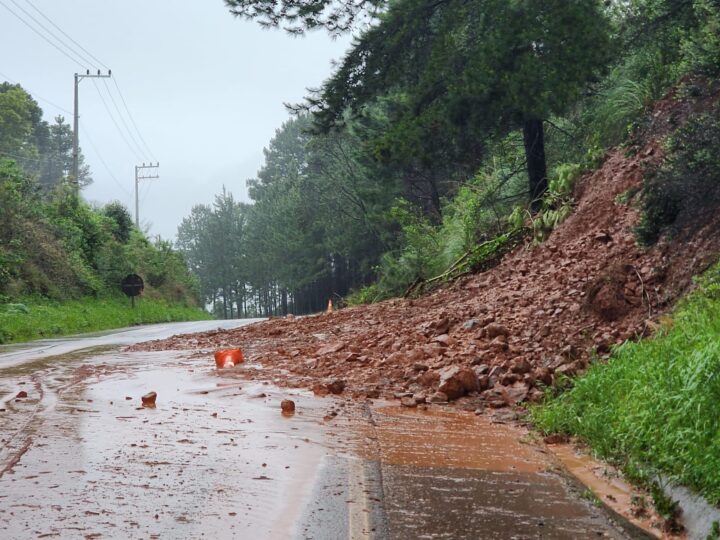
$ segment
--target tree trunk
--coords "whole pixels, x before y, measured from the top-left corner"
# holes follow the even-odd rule
[[[529,189],[531,200],[531,209],[533,213],[537,213],[541,209],[542,201],[542,197],[547,190],[548,186],[545,151],[544,144],[544,126],[542,120],[534,119],[526,119],[523,128],[525,154],[526,155],[529,184]]]

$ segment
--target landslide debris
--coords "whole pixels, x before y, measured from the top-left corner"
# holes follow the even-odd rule
[[[479,400],[493,409],[540,399],[543,387],[585,370],[594,353],[605,356],[612,346],[646,334],[653,325],[651,321],[665,311],[692,285],[692,277],[709,266],[720,249],[719,217],[704,225],[690,238],[664,239],[649,249],[637,246],[633,231],[640,218],[630,195],[640,190],[644,171],[662,161],[661,138],[689,112],[687,104],[671,95],[659,102],[651,115],[650,132],[628,152],[619,148],[608,155],[602,168],[580,179],[575,191],[576,210],[541,246],[521,245],[489,271],[458,280],[447,287],[419,299],[395,299],[374,305],[354,307],[316,316],[278,318],[243,328],[182,336],[133,346],[133,350],[191,349],[209,355],[219,348],[242,347],[251,366],[259,364],[263,369],[240,369],[243,377],[265,378],[284,386],[312,388],[320,394],[345,392],[360,398],[396,397],[407,407],[427,402],[465,401],[470,408]]]

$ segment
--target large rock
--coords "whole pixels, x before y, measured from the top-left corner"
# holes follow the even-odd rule
[[[472,369],[465,367],[450,367],[441,372],[440,384],[438,390],[446,394],[450,400],[458,399],[470,392],[474,392],[478,390],[478,381],[477,376]]]

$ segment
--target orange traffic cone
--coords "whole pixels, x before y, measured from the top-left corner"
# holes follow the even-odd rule
[[[327,310],[327,314],[332,314],[333,312],[333,306],[332,299],[329,299],[328,302]]]
[[[228,349],[226,350],[217,351],[214,355],[217,368],[230,368],[245,361],[241,349]]]

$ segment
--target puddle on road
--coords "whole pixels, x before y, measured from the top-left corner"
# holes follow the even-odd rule
[[[579,496],[577,488],[554,470],[553,461],[539,446],[528,441],[527,431],[511,426],[492,423],[487,417],[443,408],[411,409],[399,407],[380,407],[372,410],[374,429],[359,441],[360,452],[368,459],[381,461],[388,538],[400,540],[420,538],[548,538],[573,540],[583,538],[627,538],[608,519],[606,514]]]
[[[562,477],[548,470],[552,462],[532,444],[522,444],[524,431],[467,413],[441,408],[418,409],[378,406],[370,410],[353,401],[329,398],[321,399],[301,390],[282,390],[237,376],[244,370],[216,371],[211,357],[197,358],[171,352],[110,354],[75,357],[5,374],[0,381],[0,395],[9,396],[6,412],[0,414],[3,464],[14,455],[22,458],[0,477],[0,536],[11,538],[50,537],[160,538],[169,536],[187,538],[343,538],[366,538],[573,538],[621,537],[598,510],[581,500]],[[287,397],[297,402],[296,415],[283,417],[279,402]],[[141,408],[140,397],[150,391],[158,393],[156,408]],[[20,387],[39,389],[20,403],[10,399]],[[374,520],[386,522],[374,528]]]
[[[301,391],[279,391],[265,385],[225,378],[204,361],[168,360],[167,353],[142,354],[108,355],[94,358],[92,364],[67,363],[52,368],[53,375],[44,378],[45,396],[34,404],[39,413],[30,434],[33,443],[17,464],[0,478],[0,536],[8,538],[59,537],[160,538],[171,532],[178,537],[288,538],[301,508],[294,506],[310,490],[315,472],[325,454],[322,419],[329,405]],[[299,412],[292,417],[281,416],[279,402],[288,396],[296,401]],[[140,407],[140,396],[151,390],[158,392],[156,409]],[[0,434],[9,439],[14,432],[0,416]],[[4,379],[4,386],[9,388],[21,379]],[[45,406],[52,396],[57,400],[53,407]],[[23,415],[16,409],[11,416]]]
[[[430,467],[479,469],[487,471],[507,471],[535,473],[545,470],[548,461],[534,447],[521,443],[524,433],[520,430],[507,425],[494,424],[486,417],[462,411],[439,408],[413,409],[392,406],[377,408],[372,411],[383,462],[396,465],[410,465],[420,467]]]

